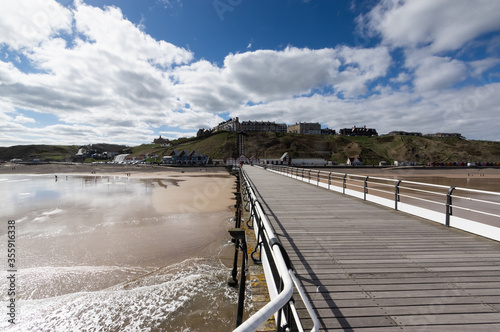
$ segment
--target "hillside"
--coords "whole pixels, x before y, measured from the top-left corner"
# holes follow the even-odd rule
[[[75,146],[53,145],[17,145],[19,146],[4,147],[0,147],[0,160],[7,161],[13,159],[21,159],[24,161],[32,161],[35,159],[46,161],[55,161],[59,162],[64,161],[70,161],[77,152],[79,147]]]
[[[336,162],[340,164],[345,163],[348,157],[361,157],[366,165],[376,165],[383,160],[390,164],[395,160],[404,161],[415,161],[420,164],[426,164],[430,162],[500,162],[500,142],[463,140],[456,138],[436,138],[405,136],[359,137],[304,135],[294,134],[255,133],[246,133],[244,137],[244,152],[247,157],[255,155],[259,158],[279,158],[285,152],[296,158],[322,158]],[[132,148],[132,155],[151,154],[157,154],[161,157],[168,155],[174,150],[186,150],[190,152],[195,150],[214,159],[223,159],[231,156],[237,157],[236,146],[237,134],[229,132],[218,132],[203,138],[185,138],[172,141],[172,146],[167,148],[159,145],[150,144],[137,146]],[[8,160],[13,158],[49,160],[58,161],[70,160],[77,150],[77,146],[53,146],[31,145],[6,148],[0,148],[0,160]]]
[[[75,160],[75,154],[78,152],[79,146],[51,145],[17,145],[19,146],[4,147],[0,147],[0,160],[7,161],[14,159],[20,159],[27,162],[30,162],[34,160],[38,160],[46,162],[67,162]],[[121,151],[127,148],[126,146],[113,144],[99,143],[101,144],[94,144],[88,148],[97,152],[112,151]]]
[[[357,137],[263,133],[246,133],[244,140],[244,152],[247,157],[254,155],[260,158],[280,158],[286,151],[294,158],[322,158],[340,163],[345,163],[348,157],[361,157],[365,164],[372,164],[376,165],[383,160],[392,164],[395,160],[404,161],[415,161],[420,164],[426,164],[430,162],[500,162],[500,142],[462,140],[457,138],[436,138],[405,136]],[[172,147],[165,149],[163,153],[168,154],[175,149],[192,151],[196,150],[213,158],[225,158],[229,156],[236,156],[236,133],[220,132],[205,138],[194,138],[183,141],[174,141]]]
[[[340,163],[345,163],[348,157],[361,157],[365,164],[377,165],[382,160],[392,164],[394,160],[405,161],[415,161],[420,164],[426,164],[430,162],[473,162],[477,161],[494,162],[500,162],[500,142],[474,141],[463,140],[456,138],[435,138],[404,136],[360,137],[328,136],[286,134],[282,135],[270,134],[251,134],[246,137],[245,151],[247,155],[254,155],[266,158],[278,158],[285,152],[289,152],[292,157],[301,158],[313,157],[322,158]]]

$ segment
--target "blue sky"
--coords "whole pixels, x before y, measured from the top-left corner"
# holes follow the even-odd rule
[[[353,0],[349,1],[293,0],[274,1],[252,0],[122,0],[118,1],[20,0],[15,2],[0,1],[0,146],[23,144],[83,144],[105,142],[135,145],[149,142],[159,135],[171,138],[193,136],[199,128],[209,128],[226,119],[237,116],[243,120],[269,120],[291,124],[297,122],[319,122],[325,127],[338,129],[355,125],[375,128],[382,134],[394,130],[418,131],[424,133],[459,132],[470,139],[500,140],[500,133],[497,128],[500,101],[500,1],[492,0]]]

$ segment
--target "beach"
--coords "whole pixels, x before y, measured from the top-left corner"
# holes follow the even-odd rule
[[[51,165],[1,165],[0,170],[1,197],[8,206],[0,213],[3,219],[16,221],[18,252],[18,323],[14,326],[0,325],[13,331],[46,330],[64,329],[79,330],[86,328],[101,330],[139,329],[146,331],[166,331],[179,330],[202,331],[208,328],[219,331],[232,330],[236,305],[236,293],[226,285],[233,248],[227,230],[233,226],[234,207],[234,178],[223,168],[168,168],[155,166],[93,165]],[[3,245],[7,242],[6,229],[1,229],[0,236]],[[6,294],[6,282],[0,284],[2,294]]]

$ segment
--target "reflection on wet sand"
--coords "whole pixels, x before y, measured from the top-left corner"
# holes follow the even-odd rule
[[[234,182],[227,173],[212,177],[191,177],[187,174],[176,178],[157,174],[139,175],[132,172],[131,176],[105,175],[86,176],[74,175],[59,176],[56,183],[54,175],[1,175],[0,195],[8,208],[0,212],[2,218],[15,219],[18,227],[19,259],[19,302],[22,309],[17,326],[8,326],[0,321],[0,328],[15,331],[64,329],[69,330],[96,329],[114,330],[131,329],[165,331],[188,329],[201,332],[209,326],[218,331],[231,330],[234,312],[235,294],[225,286],[228,270],[217,257],[230,240],[227,231],[231,215],[231,193]],[[211,208],[203,211],[204,206],[190,199],[192,194],[183,195],[183,190],[197,190],[200,202],[206,194]],[[179,213],[174,207],[183,205],[198,212]],[[199,316],[189,318],[193,309],[197,310]],[[2,280],[0,290],[4,293],[6,282]],[[5,230],[1,230],[1,238],[6,239]]]

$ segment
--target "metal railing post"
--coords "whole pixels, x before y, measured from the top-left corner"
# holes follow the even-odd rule
[[[320,178],[320,172],[322,171],[318,171],[317,178],[317,186],[319,186]]]
[[[237,249],[241,249],[242,253],[242,258],[240,275],[240,279],[238,301],[237,312],[236,327],[242,324],[243,316],[246,281],[246,270],[247,252],[247,248],[245,230],[242,228],[235,228],[228,231],[238,244]]]
[[[329,172],[328,183],[328,190],[330,190],[331,182],[331,178],[332,172]]]
[[[364,181],[364,199],[366,202],[366,197],[368,190],[368,182],[367,184],[369,176],[366,176],[365,180]]]
[[[257,254],[257,250],[260,257],[261,253],[262,247],[262,242],[264,237],[262,233],[263,229],[262,222],[255,206],[255,202],[252,201],[252,211],[255,213],[252,215],[253,221],[253,225],[258,227],[257,228],[258,232],[257,233],[256,244],[254,248],[254,249],[250,255],[254,263],[259,265],[262,264],[261,258],[255,258],[254,255]]]
[[[400,180],[399,180],[396,185],[395,188],[395,210],[398,210],[398,202],[400,201],[399,190],[400,192],[399,186],[402,181]]]
[[[455,188],[454,186],[450,187],[447,194],[446,211],[446,226],[450,226],[450,217],[452,214],[452,194]]]
[[[345,194],[346,184],[346,182],[347,174],[344,174],[343,181],[343,194]]]
[[[242,201],[241,194],[240,190],[241,190],[240,184],[241,178],[241,171],[236,172],[237,184],[237,192],[234,193],[236,199],[236,203],[235,205],[236,209],[235,214],[235,229],[239,229],[241,225],[241,215]],[[240,242],[239,244],[239,239],[233,237],[233,241],[235,245],[235,251],[234,255],[233,266],[230,277],[228,281],[228,285],[232,287],[236,287],[238,283],[237,278],[237,270],[238,254]]]
[[[254,229],[254,224],[253,220],[254,212],[254,205],[252,203],[250,197],[248,200],[248,204],[250,205],[250,209],[249,211],[250,213],[249,218],[246,223],[247,227],[250,229]],[[252,224],[249,223],[252,222]]]

